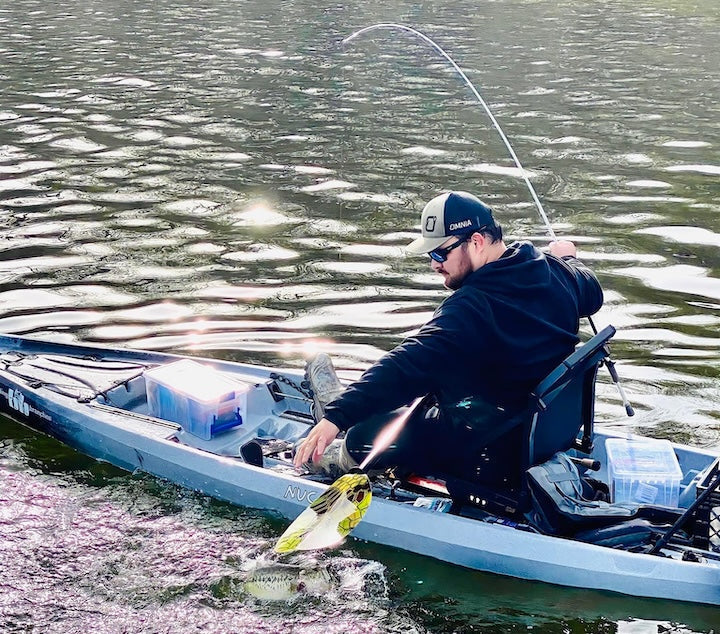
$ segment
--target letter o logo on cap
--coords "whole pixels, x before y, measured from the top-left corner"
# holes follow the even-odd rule
[[[426,218],[425,227],[425,231],[429,233],[433,232],[435,229],[436,224],[437,220],[437,216],[431,215]]]

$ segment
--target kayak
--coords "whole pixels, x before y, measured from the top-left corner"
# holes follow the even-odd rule
[[[130,471],[139,470],[231,503],[277,513],[292,520],[328,488],[328,481],[320,476],[297,472],[292,465],[292,445],[308,433],[313,423],[313,398],[301,370],[274,369],[250,364],[155,352],[51,342],[16,336],[0,336],[0,411],[23,424],[50,435],[88,455]],[[709,527],[694,516],[656,551],[622,535],[633,535],[641,520],[627,515],[628,504],[598,503],[606,514],[620,513],[618,522],[604,522],[601,528],[570,535],[546,530],[531,512],[520,518],[477,506],[454,509],[441,480],[393,480],[386,473],[373,480],[373,500],[365,516],[353,531],[353,537],[402,549],[475,570],[572,587],[715,605],[720,604],[720,554],[716,553]],[[663,531],[686,512],[717,470],[717,456],[711,451],[672,443],[671,450],[678,462],[677,501],[668,506],[647,506]],[[596,461],[593,482],[609,484],[612,479],[608,448],[623,442],[644,442],[640,437],[594,429],[589,461]],[[617,523],[623,530],[612,533]]]

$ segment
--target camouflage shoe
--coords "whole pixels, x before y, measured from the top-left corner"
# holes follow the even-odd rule
[[[324,353],[320,353],[306,363],[305,374],[306,379],[309,383],[312,390],[314,407],[313,412],[316,422],[323,418],[326,406],[344,391],[344,389],[337,376],[330,357]]]
[[[334,439],[328,446],[317,464],[310,460],[303,464],[303,470],[310,474],[326,475],[333,479],[337,479],[359,465],[350,455],[346,448],[344,439]]]

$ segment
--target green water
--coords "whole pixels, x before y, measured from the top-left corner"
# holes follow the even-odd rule
[[[546,244],[545,229],[513,164],[487,118],[446,63],[419,42],[398,33],[377,33],[343,50],[338,41],[360,27],[388,20],[422,29],[450,53],[488,101],[528,172],[558,234],[573,239],[606,288],[606,304],[595,323],[619,328],[612,351],[638,416],[628,420],[607,376],[599,385],[598,416],[605,425],[709,447],[720,446],[720,158],[720,43],[720,6],[711,1],[593,2],[578,0],[421,3],[191,2],[51,4],[18,0],[0,5],[0,331],[52,339],[178,351],[276,365],[301,366],[307,349],[321,347],[346,371],[361,370],[425,321],[446,292],[422,258],[403,258],[402,247],[415,233],[422,205],[442,189],[466,188],[492,204],[508,235]],[[465,571],[393,550],[350,541],[342,551],[320,555],[340,570],[343,584],[328,596],[285,604],[259,604],[236,589],[246,567],[265,556],[285,523],[270,516],[225,505],[143,475],[130,475],[100,464],[4,419],[0,423],[0,630],[12,632],[277,632],[717,632],[720,611],[564,589]]]

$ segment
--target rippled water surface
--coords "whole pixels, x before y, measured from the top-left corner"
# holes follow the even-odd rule
[[[519,1],[423,3],[227,2],[96,2],[62,4],[17,0],[0,7],[0,331],[52,339],[178,351],[270,364],[300,366],[308,346],[322,347],[346,371],[362,369],[426,320],[445,292],[423,259],[405,258],[401,248],[414,235],[423,203],[445,188],[472,190],[493,205],[509,236],[547,243],[546,233],[525,187],[488,119],[447,64],[420,42],[398,32],[378,32],[342,49],[338,41],[360,27],[384,20],[420,27],[449,51],[490,104],[526,169],[558,233],[576,241],[606,288],[606,304],[595,323],[619,328],[613,352],[638,416],[628,419],[605,376],[599,390],[599,416],[608,425],[710,447],[720,446],[720,41],[720,7],[715,0]],[[387,631],[706,632],[720,624],[718,611],[564,590],[464,571],[385,548],[349,542],[346,551],[324,554],[345,581],[329,595],[282,604],[260,604],[237,589],[244,570],[267,554],[284,523],[260,513],[230,507],[149,478],[124,474],[5,420],[0,421],[0,630],[68,632]]]

